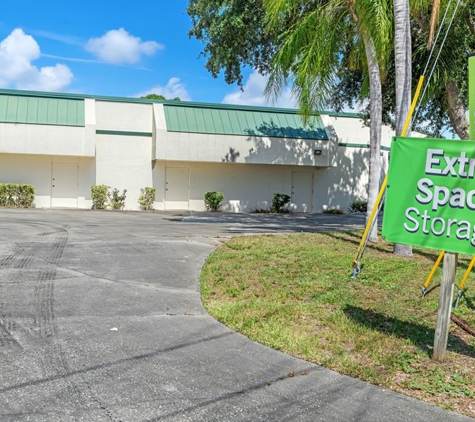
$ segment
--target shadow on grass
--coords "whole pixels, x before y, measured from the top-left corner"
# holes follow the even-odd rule
[[[461,297],[461,301],[465,301],[467,307],[473,311],[475,311],[475,303],[471,298],[466,295],[467,288],[465,288]]]
[[[320,232],[319,234],[323,235],[342,241],[353,244],[357,247],[360,243],[361,239],[361,235],[357,232],[353,231],[341,231],[337,232]],[[413,247],[413,254],[418,255],[427,259],[435,262],[439,255],[440,251],[434,249],[434,252],[428,252],[421,250],[416,247]],[[392,255],[392,251],[390,251],[386,248],[377,244],[373,243],[368,243],[367,249],[374,250],[384,253]],[[463,258],[459,256],[458,264],[458,268],[466,270],[468,267],[471,260],[467,258]],[[403,259],[409,259],[404,257],[400,257]],[[442,267],[442,264],[439,266]]]
[[[425,296],[428,296],[429,295],[437,289],[440,289],[441,284],[440,283],[438,284],[432,285],[430,288],[429,287],[425,293]]]
[[[410,341],[417,347],[430,356],[432,355],[433,344],[435,332],[435,329],[421,324],[405,321],[395,318],[367,309],[350,305],[346,305],[343,310],[346,316],[358,324],[387,335],[393,335]],[[475,348],[467,343],[458,336],[449,333],[448,344],[447,350],[460,354],[475,358]]]
[[[361,240],[361,236],[354,232],[343,231],[341,232],[324,232],[320,233],[338,240],[345,241],[354,244],[358,246]],[[413,253],[434,261],[437,259],[439,252],[434,250],[435,253],[425,252],[413,247]],[[368,249],[377,251],[388,254],[392,254],[392,252],[380,245],[373,243],[368,243]],[[349,237],[342,236],[343,234]]]

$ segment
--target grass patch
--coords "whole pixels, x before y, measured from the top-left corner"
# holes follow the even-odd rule
[[[435,363],[431,359],[438,303],[441,269],[436,273],[425,298],[420,298],[421,288],[439,252],[415,247],[413,258],[399,258],[392,255],[392,245],[384,242],[369,246],[365,255],[364,268],[356,280],[350,280],[351,263],[362,232],[331,232],[315,234],[306,233],[276,236],[251,236],[235,237],[212,254],[204,265],[201,275],[201,292],[204,305],[210,314],[223,323],[254,340],[284,352],[351,376],[431,402],[475,418],[475,338],[451,323],[447,357],[444,363]],[[455,312],[475,328],[475,290],[473,276],[467,282],[465,292]],[[472,257],[459,255],[458,284]]]

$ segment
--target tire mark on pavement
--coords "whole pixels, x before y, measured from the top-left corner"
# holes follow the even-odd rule
[[[12,347],[22,348],[19,342],[14,338],[13,333],[16,329],[16,325],[15,321],[11,321],[7,320],[6,315],[2,313],[0,316],[0,347]],[[4,304],[0,304],[0,311],[2,306]]]
[[[30,247],[33,243],[27,243],[23,245],[16,245],[16,250],[0,260],[0,268],[6,268],[10,267],[17,268],[22,268],[16,266],[17,261],[28,260],[31,254],[27,252]]]
[[[39,274],[35,288],[35,306],[34,331],[42,342],[44,349],[43,369],[46,377],[64,380],[73,394],[68,394],[75,407],[79,408],[91,405],[99,407],[111,421],[118,422],[119,418],[115,416],[111,410],[101,402],[100,398],[93,394],[90,386],[85,379],[68,376],[72,372],[64,351],[57,339],[58,330],[54,308],[54,290],[56,277],[60,259],[68,242],[69,234],[65,227],[53,227],[53,231],[40,232],[41,237],[48,239],[48,237],[54,235],[54,239],[48,246],[47,256],[42,257],[44,261],[49,263],[50,267],[43,270]],[[44,248],[44,242],[41,247]]]
[[[24,243],[16,243],[8,255],[0,257],[0,268],[20,271],[17,276],[21,283],[21,270],[34,269],[39,269],[34,280],[32,304],[33,308],[32,323],[27,331],[34,339],[34,350],[41,350],[41,365],[43,374],[46,379],[54,380],[66,395],[66,399],[75,409],[95,407],[101,409],[107,419],[116,422],[121,420],[101,400],[93,391],[84,374],[78,374],[71,376],[72,371],[68,363],[67,356],[60,342],[57,322],[55,314],[55,282],[60,261],[69,238],[68,225],[60,226],[46,226],[42,224],[34,224],[37,231],[34,239]],[[10,312],[7,302],[0,302],[0,348],[25,350],[15,337],[15,332],[17,325]],[[0,298],[7,297],[1,289],[7,289],[11,283],[3,284],[0,279]],[[44,263],[40,266],[34,265],[39,259]]]

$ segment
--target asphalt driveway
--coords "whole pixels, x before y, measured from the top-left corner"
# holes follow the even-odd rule
[[[222,242],[236,234],[270,233],[362,227],[363,216],[299,215],[287,216],[173,213],[103,212],[73,210],[0,210],[0,421],[7,421],[360,421],[462,421],[470,419],[336,373],[288,356],[253,342],[225,327],[206,314],[200,302],[198,275],[204,260]]]

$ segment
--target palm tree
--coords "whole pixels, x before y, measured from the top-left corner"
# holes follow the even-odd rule
[[[430,22],[429,34],[427,46],[428,49],[431,49],[432,46],[434,41],[435,32],[437,24],[437,20],[440,8],[440,0],[433,0],[431,15]]]
[[[394,48],[396,99],[396,137],[402,134],[407,117],[409,113],[411,102],[412,70],[412,51],[411,36],[410,19],[409,0],[394,0],[393,4],[394,14],[394,26],[395,30],[394,37]],[[402,256],[412,256],[412,247],[408,245],[394,244],[394,254]],[[410,136],[410,132],[406,132],[404,136]]]
[[[411,5],[411,14],[414,19],[416,29],[412,31],[414,42],[414,71],[422,71],[422,67],[426,64],[430,49],[433,45],[433,39],[437,26],[448,23],[456,6],[457,14],[449,32],[434,73],[429,83],[423,107],[428,105],[428,109],[438,109],[446,122],[447,117],[453,129],[461,139],[468,139],[468,121],[466,116],[467,102],[467,52],[475,50],[475,14],[472,0],[465,0],[453,2],[446,0],[412,0]],[[439,22],[439,10],[446,11],[449,6],[446,22]],[[435,47],[434,56],[439,54],[441,40]],[[441,120],[438,115],[431,115],[432,119],[436,118]],[[441,34],[445,36],[446,25]]]
[[[312,110],[323,107],[337,81],[335,76],[339,67],[346,64],[350,66],[361,66],[365,76],[364,89],[361,96],[370,100],[370,154],[368,200],[368,216],[374,206],[378,195],[381,169],[380,153],[382,118],[382,101],[381,80],[384,75],[391,45],[392,27],[390,4],[387,0],[316,0],[312,1],[280,0],[264,0],[269,30],[274,31],[278,28],[286,28],[281,36],[278,50],[271,64],[271,72],[266,91],[268,95],[278,95],[289,80],[304,117],[308,117]],[[350,43],[352,47],[350,63],[343,63],[344,50]],[[377,224],[369,237],[373,241],[377,241]]]

